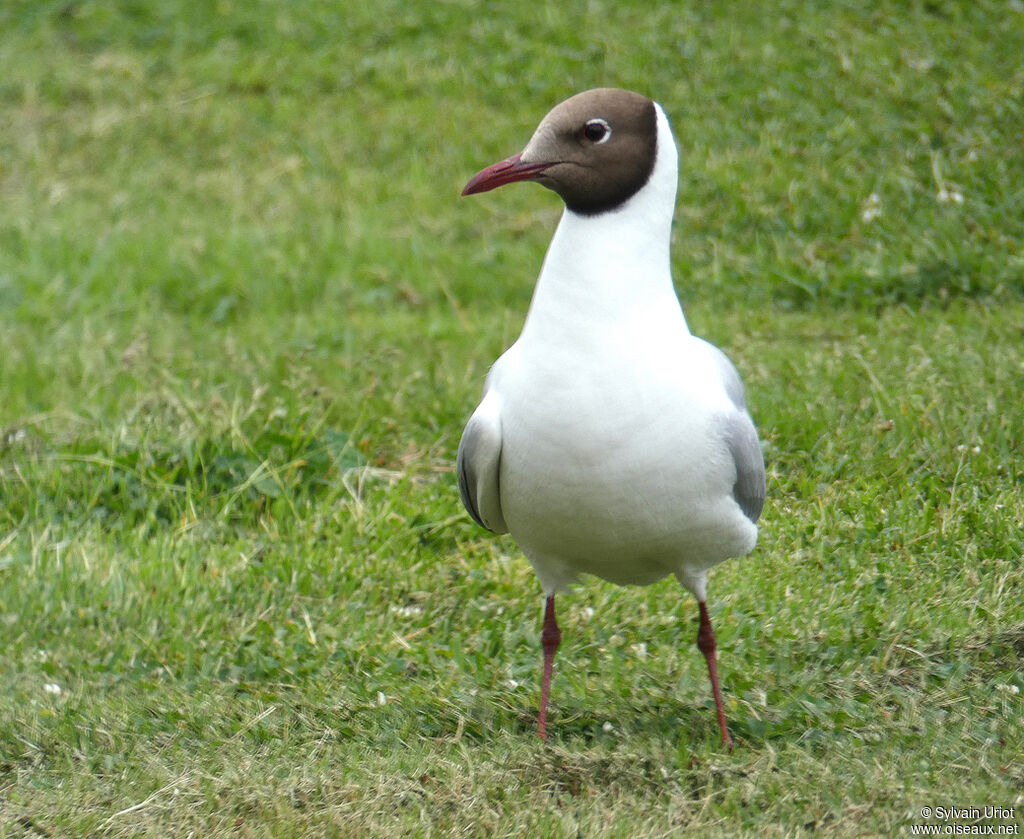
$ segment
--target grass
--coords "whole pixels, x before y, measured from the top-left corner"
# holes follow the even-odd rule
[[[530,7],[519,4],[216,3],[7,2],[0,13],[0,609],[0,837],[138,837],[907,835],[923,807],[1024,806],[1023,474],[1019,401],[1024,361],[1024,69],[1024,16],[1019,3],[878,3],[661,6],[626,3]],[[460,509],[450,464],[489,363],[516,336],[558,207],[555,197],[528,186],[461,203],[457,191],[475,170],[518,149],[547,108],[574,91],[605,83],[652,93],[674,118],[683,164],[674,250],[676,276],[693,330],[724,346],[742,370],[769,461],[769,494],[758,551],[714,571],[710,599],[736,752],[721,751],[696,636],[695,607],[672,582],[634,590],[592,582],[562,602],[564,641],[555,670],[551,744],[535,740],[541,592],[511,540],[486,536]]]

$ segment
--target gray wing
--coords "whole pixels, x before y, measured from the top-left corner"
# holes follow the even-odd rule
[[[715,346],[705,341],[706,346],[710,349],[712,355],[718,367],[722,382],[728,396],[739,410],[745,411],[746,407],[744,389],[739,375],[735,367],[725,353]]]
[[[495,533],[507,533],[508,529],[501,510],[500,492],[501,427],[496,398],[487,394],[468,422],[462,436],[458,451],[456,468],[460,493],[463,504],[471,516],[478,524]]]
[[[756,430],[747,412],[738,410],[731,415],[726,425],[726,440],[729,451],[733,458],[737,475],[733,490],[734,497],[743,512],[751,521],[756,523],[764,506],[766,494],[766,476],[763,456]]]
[[[736,368],[722,351],[713,345],[705,342],[710,349],[718,367],[722,382],[727,394],[737,410],[728,418],[725,429],[725,438],[736,468],[737,477],[733,490],[734,497],[745,515],[756,524],[764,506],[766,494],[766,476],[763,455],[756,430],[746,408],[743,385]]]

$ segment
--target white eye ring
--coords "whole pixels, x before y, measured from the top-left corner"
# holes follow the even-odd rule
[[[584,136],[590,141],[596,145],[605,143],[610,139],[612,132],[611,126],[604,118],[594,118],[587,121],[584,127]]]

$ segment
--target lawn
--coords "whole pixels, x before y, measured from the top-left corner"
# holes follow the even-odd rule
[[[1024,3],[1000,2],[688,4],[354,3],[8,1],[0,5],[0,707],[0,837],[411,837],[908,836],[916,825],[1018,827],[1024,818],[1024,421]],[[452,466],[459,437],[492,360],[517,336],[560,202],[534,185],[460,201],[459,189],[478,168],[520,150],[544,112],[569,94],[603,84],[652,94],[672,118],[682,155],[673,270],[692,330],[723,346],[742,372],[768,464],[768,496],[757,551],[714,570],[708,592],[735,752],[722,750],[696,633],[696,603],[673,581],[628,590],[592,580],[559,603],[564,641],[556,663],[548,744],[536,739],[542,592],[512,540],[484,533],[460,507]],[[939,808],[1013,808],[981,821]]]

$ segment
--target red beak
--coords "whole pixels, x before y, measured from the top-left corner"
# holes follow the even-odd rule
[[[521,155],[517,154],[507,159],[494,164],[478,172],[467,184],[461,194],[463,196],[485,192],[516,181],[533,180],[542,172],[554,164],[549,162],[537,163],[525,163],[521,161]]]

